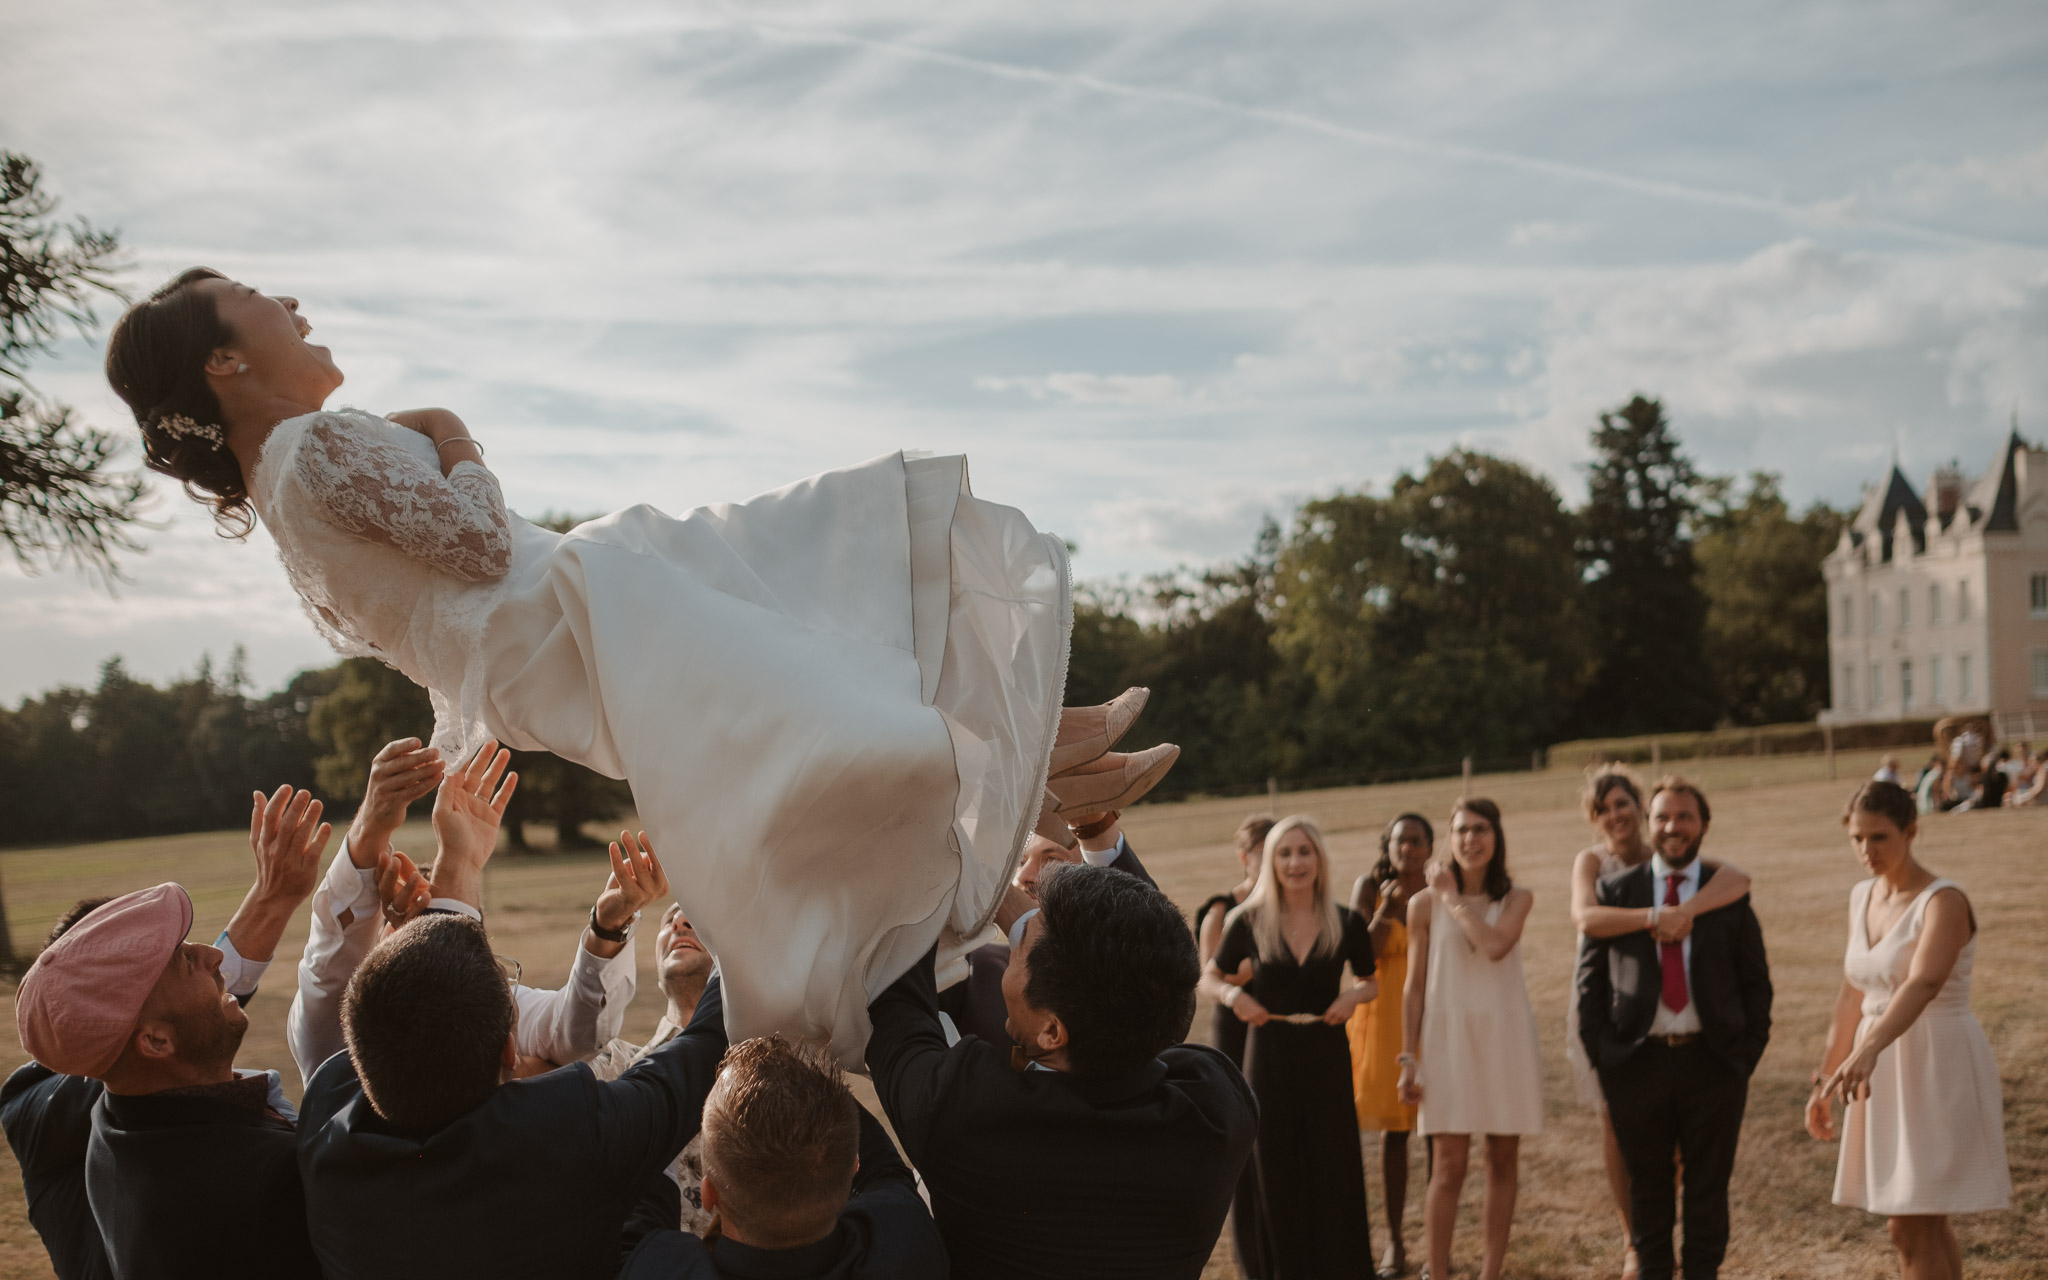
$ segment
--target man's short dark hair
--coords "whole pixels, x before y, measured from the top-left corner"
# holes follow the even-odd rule
[[[1105,1076],[1133,1071],[1185,1037],[1193,1019],[1199,966],[1193,938],[1179,909],[1155,888],[1120,870],[1083,864],[1062,866],[1039,885],[1040,932],[1028,955],[1029,977],[1023,994],[1032,1005],[1055,1014],[1067,1028],[1067,1061],[1074,1074]]]
[[[45,943],[46,947],[53,944],[93,911],[114,900],[110,895],[80,899],[62,914],[53,927]]]
[[[434,914],[415,920],[378,945],[357,969],[343,994],[342,1021],[346,1044],[364,1091],[378,1114],[398,1128],[417,1133],[434,1132],[486,1100],[499,1084],[502,1052],[514,1025],[514,1006],[506,977],[496,962],[483,926],[461,916]]]
[[[797,1248],[830,1235],[850,1193],[859,1149],[859,1109],[836,1064],[821,1051],[772,1036],[749,1039],[731,1047],[723,1058],[718,1078],[705,1102],[702,1121],[704,1172],[715,1186],[725,1211],[754,1246],[770,1249]]]

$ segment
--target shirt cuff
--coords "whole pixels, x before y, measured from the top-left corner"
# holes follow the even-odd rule
[[[236,949],[225,929],[213,944],[222,952],[221,975],[228,994],[244,999],[253,995],[271,962],[246,959]]]
[[[1009,936],[1010,944],[1013,951],[1021,947],[1027,924],[1032,917],[1039,913],[1039,907],[1032,907],[1021,915],[1011,926]]]
[[[337,919],[347,913],[353,921],[377,913],[376,867],[358,868],[353,864],[348,843],[345,836],[340,851],[330,864],[326,879],[329,909]]]
[[[476,907],[459,899],[437,897],[430,899],[426,911],[438,911],[461,915],[480,923],[483,919],[481,911]]]
[[[1112,864],[1122,855],[1126,847],[1125,839],[1120,832],[1117,843],[1108,849],[1099,851],[1082,849],[1082,858],[1086,864],[1096,866],[1107,866]]]

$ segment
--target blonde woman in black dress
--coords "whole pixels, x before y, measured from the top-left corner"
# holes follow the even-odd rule
[[[1250,1028],[1244,1070],[1260,1105],[1259,1135],[1245,1175],[1252,1185],[1240,1194],[1235,1236],[1240,1270],[1250,1280],[1313,1280],[1371,1273],[1372,1253],[1362,1162],[1356,1133],[1346,1024],[1355,1008],[1378,995],[1373,949],[1367,922],[1334,900],[1330,865],[1321,833],[1308,817],[1283,818],[1266,836],[1259,878],[1243,903],[1227,915],[1222,943],[1203,971],[1202,991],[1226,1006]],[[1227,980],[1249,959],[1253,976],[1240,987]]]

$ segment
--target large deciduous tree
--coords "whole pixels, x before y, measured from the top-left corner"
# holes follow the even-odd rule
[[[1708,603],[1702,647],[1723,717],[1738,724],[1750,725],[1810,719],[1828,704],[1827,599],[1821,564],[1838,539],[1844,514],[1817,503],[1795,516],[1781,494],[1778,475],[1756,471],[1739,503],[1732,500],[1733,483],[1718,479],[1707,486],[1696,548],[1700,583]]]
[[[1587,502],[1581,513],[1580,556],[1586,578],[1584,601],[1592,623],[1598,660],[1575,717],[1581,732],[1618,735],[1706,728],[1715,723],[1718,708],[1702,644],[1708,603],[1699,583],[1692,536],[1700,479],[1669,426],[1659,401],[1638,395],[1615,411],[1602,413],[1591,437],[1596,459],[1589,467]]]
[[[25,156],[0,150],[0,535],[24,570],[34,571],[68,562],[103,579],[113,576],[117,554],[140,549],[130,534],[146,490],[140,472],[117,470],[118,443],[113,435],[79,421],[71,408],[38,393],[25,376],[31,356],[49,353],[64,330],[93,331],[95,295],[116,293],[115,277],[123,262],[116,234],[79,219],[64,222],[56,217],[57,201],[43,186],[40,168]]]

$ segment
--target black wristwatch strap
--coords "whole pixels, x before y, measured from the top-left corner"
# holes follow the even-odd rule
[[[631,935],[634,924],[637,920],[637,914],[621,929],[610,929],[600,925],[593,905],[589,919],[589,928],[594,935],[604,941],[612,943],[624,943]]]

